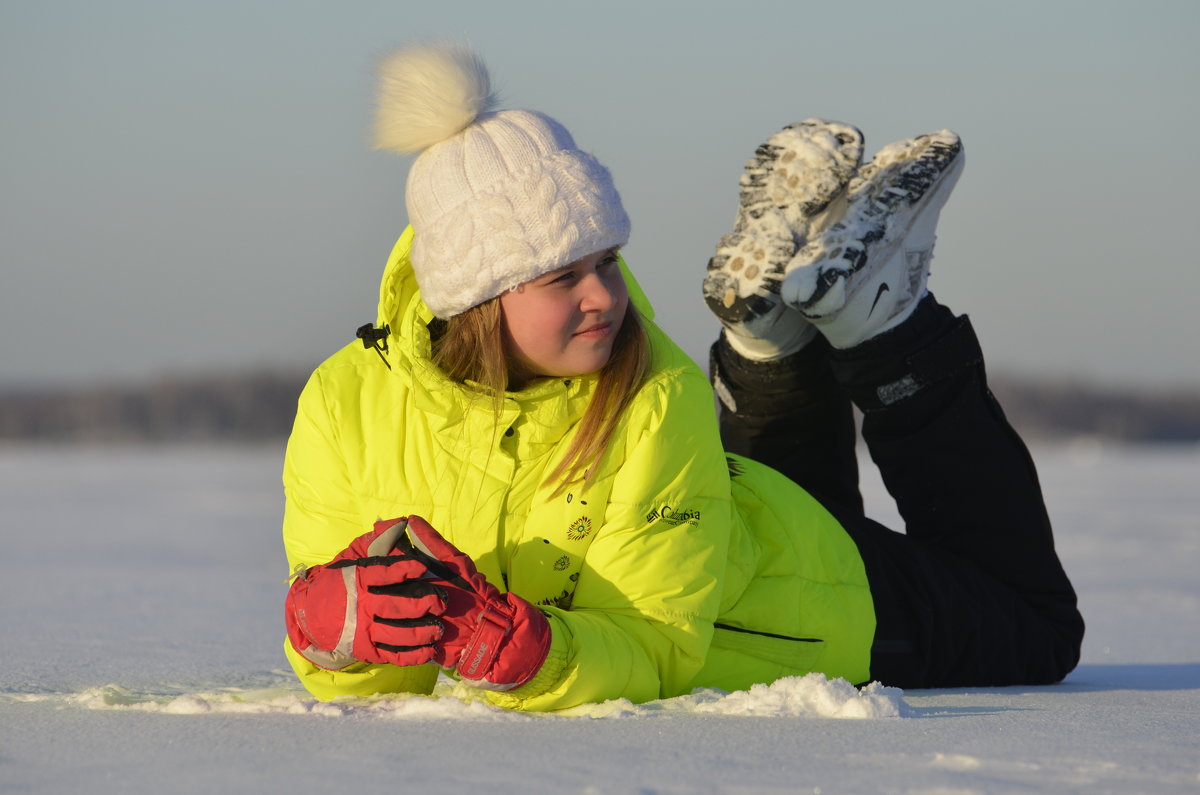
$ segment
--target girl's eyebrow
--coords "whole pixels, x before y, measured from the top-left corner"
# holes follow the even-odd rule
[[[549,283],[572,268],[576,266],[577,262],[572,262],[546,273],[534,280],[534,283]],[[618,245],[604,250],[602,259],[612,256],[618,255],[622,247]]]
[[[533,281],[533,283],[540,284],[548,284],[566,273],[573,267],[569,264],[547,272]]]

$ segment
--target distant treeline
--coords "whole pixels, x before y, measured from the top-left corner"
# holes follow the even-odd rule
[[[1161,392],[1124,390],[1081,383],[1042,381],[1007,378],[989,378],[991,387],[1013,425],[1026,437],[1032,439],[1060,439],[1087,436],[1126,442],[1200,442],[1200,391]]]
[[[175,377],[138,385],[27,390],[0,390],[0,441],[107,442],[265,441],[285,438],[291,429],[297,398],[305,380],[304,374],[235,374]],[[1140,393],[1078,384],[1064,384],[1007,378],[992,378],[992,386],[1014,426],[1028,439],[1060,439],[1087,436],[1130,442],[1200,442],[1200,391],[1169,394]]]
[[[0,391],[0,440],[71,442],[126,442],[261,441],[285,438],[292,428],[297,398],[306,379],[301,374],[233,374],[174,377],[138,385],[79,387],[53,389]]]

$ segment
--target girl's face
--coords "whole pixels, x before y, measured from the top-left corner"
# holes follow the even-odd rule
[[[537,376],[570,377],[598,371],[607,363],[628,305],[628,292],[619,267],[615,248],[586,256],[564,267],[546,274],[500,296],[504,341],[509,360],[510,389],[519,389]]]

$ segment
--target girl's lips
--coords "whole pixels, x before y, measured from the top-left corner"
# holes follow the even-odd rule
[[[575,337],[598,338],[602,338],[607,336],[611,333],[612,325],[610,321],[605,323],[597,324],[575,333]]]

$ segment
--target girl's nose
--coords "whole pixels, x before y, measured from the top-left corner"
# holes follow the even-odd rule
[[[580,310],[584,312],[597,312],[602,313],[611,310],[615,305],[617,299],[613,287],[596,273],[591,273],[584,277],[580,285],[582,292],[580,303]]]

